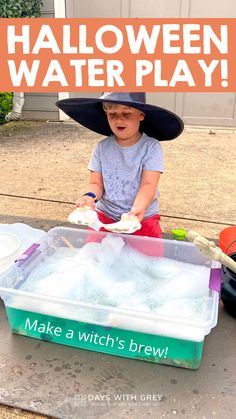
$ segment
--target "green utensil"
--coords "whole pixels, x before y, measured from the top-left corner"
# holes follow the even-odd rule
[[[185,240],[187,238],[187,234],[186,230],[182,228],[183,229],[177,229],[171,230],[171,232],[176,240]]]

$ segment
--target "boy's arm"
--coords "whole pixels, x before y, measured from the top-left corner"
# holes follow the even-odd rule
[[[99,172],[90,171],[89,180],[87,187],[87,190],[84,192],[91,192],[95,194],[98,201],[103,195],[104,191],[104,187],[102,174]],[[75,202],[75,205],[78,207],[86,205],[94,209],[95,207],[95,200],[91,196],[85,195],[84,195]]]
[[[155,196],[158,183],[160,178],[161,172],[155,171],[143,171],[140,186],[135,199],[133,203],[133,205],[129,213],[137,216],[140,222],[143,220],[144,214],[146,210],[146,209],[153,200]]]

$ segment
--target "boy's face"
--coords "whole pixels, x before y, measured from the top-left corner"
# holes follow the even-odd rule
[[[115,135],[119,142],[124,142],[135,143],[140,137],[139,129],[140,123],[144,118],[144,113],[134,108],[122,105],[109,105],[106,109],[106,111],[108,122],[112,131]]]

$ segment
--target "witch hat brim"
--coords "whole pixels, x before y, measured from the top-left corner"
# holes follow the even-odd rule
[[[60,109],[71,118],[85,127],[97,133],[105,136],[109,136],[113,134],[108,123],[106,114],[102,106],[103,102],[108,102],[133,107],[145,113],[145,118],[140,124],[140,131],[160,141],[175,139],[177,137],[182,133],[184,126],[183,122],[177,115],[170,111],[160,107],[140,102],[117,100],[111,100],[107,98],[73,98],[69,99],[64,99],[56,102],[57,107]]]

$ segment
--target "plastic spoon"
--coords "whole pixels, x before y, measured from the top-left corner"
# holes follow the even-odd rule
[[[140,229],[141,225],[136,216],[126,214],[122,214],[121,220],[115,223],[107,224],[102,223],[99,219],[97,213],[89,207],[85,206],[75,209],[68,217],[68,221],[74,224],[79,224],[88,226],[92,228],[98,232],[102,226],[107,230],[113,232],[130,234]]]

